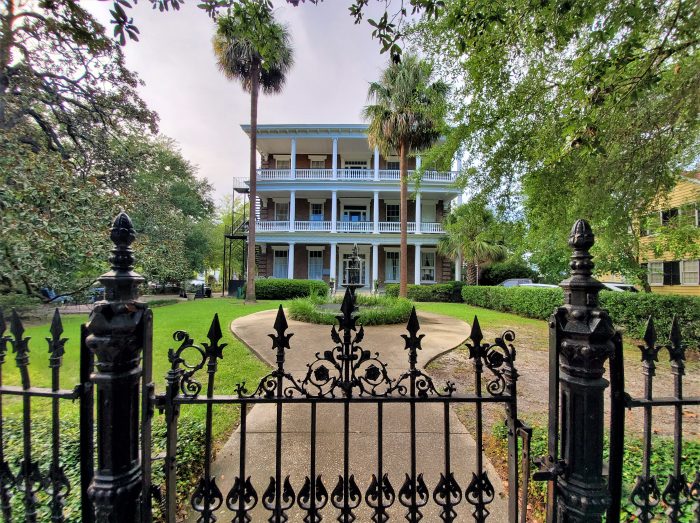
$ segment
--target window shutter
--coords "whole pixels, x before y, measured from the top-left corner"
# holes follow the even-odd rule
[[[664,262],[663,265],[664,274],[663,285],[680,285],[680,261],[672,261],[670,262]]]

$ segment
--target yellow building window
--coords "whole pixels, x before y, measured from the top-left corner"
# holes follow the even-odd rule
[[[681,261],[681,284],[686,285],[698,285],[700,280],[700,262],[696,260]]]

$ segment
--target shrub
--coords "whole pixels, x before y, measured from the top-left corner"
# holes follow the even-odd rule
[[[194,490],[201,475],[204,452],[205,429],[200,420],[181,418],[178,423],[178,446],[177,450],[178,480],[177,494],[179,503],[182,507],[187,504],[186,496]],[[64,419],[59,421],[60,427],[60,462],[72,488],[66,498],[64,513],[66,523],[79,523],[81,518],[79,424],[77,419]],[[52,457],[51,438],[52,425],[49,417],[33,416],[32,421],[32,459],[38,461],[41,472],[45,474]],[[6,459],[14,473],[18,473],[19,464],[23,456],[23,431],[21,417],[3,417],[3,448]],[[166,439],[165,423],[158,422],[153,425],[153,444],[152,455],[156,456],[165,451]],[[37,494],[38,521],[50,521],[50,498],[42,488]],[[18,493],[11,498],[13,520],[24,521],[23,495]],[[154,464],[153,469],[153,485],[163,488],[164,484],[163,468]],[[154,517],[155,521],[163,520],[156,503]]]
[[[534,281],[537,277],[537,273],[529,267],[526,263],[521,260],[516,258],[502,262],[492,264],[484,269],[480,276],[480,284],[489,286],[497,285],[508,279],[521,278],[528,278]]]
[[[359,307],[358,322],[366,326],[403,323],[408,321],[413,304],[407,299],[377,296],[358,295],[356,303]],[[289,307],[289,318],[296,320],[311,323],[331,325],[336,323],[336,315],[340,313],[338,309],[323,308],[324,303],[313,297],[308,298],[298,298],[292,301]],[[332,303],[339,304],[342,300],[342,296],[336,296]]]
[[[322,281],[316,280],[299,280],[277,279],[260,279],[255,281],[256,287],[256,299],[279,299],[283,300],[309,296],[313,294],[320,296],[327,296],[329,289],[328,284]]]
[[[35,310],[41,303],[39,299],[25,294],[15,293],[10,293],[6,294],[0,294],[0,309],[7,319],[14,308],[20,316],[24,317],[29,313]]]
[[[600,306],[608,311],[616,327],[629,336],[637,339],[642,338],[648,317],[653,316],[660,339],[667,338],[673,316],[677,316],[681,327],[684,341],[690,346],[698,346],[700,342],[700,298],[648,293],[637,293],[602,291],[600,295]],[[563,304],[563,291],[559,289],[516,287],[509,288],[494,286],[463,286],[462,295],[465,302],[471,305],[507,312],[538,319],[547,319],[557,307]]]
[[[461,291],[465,283],[458,281],[453,281],[447,283],[424,285],[408,285],[407,296],[410,300],[421,302],[463,302]],[[387,296],[398,297],[399,291],[399,284],[387,284],[385,287],[385,292]]]

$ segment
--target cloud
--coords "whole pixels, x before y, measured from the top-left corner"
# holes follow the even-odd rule
[[[127,63],[146,83],[139,91],[151,108],[157,111],[161,119],[161,132],[179,142],[186,158],[199,166],[199,175],[207,178],[214,186],[217,199],[230,193],[232,178],[248,177],[248,141],[239,124],[250,122],[250,98],[237,83],[227,81],[217,70],[211,47],[214,24],[194,3],[188,3],[181,10],[161,13],[142,1],[130,10],[141,33],[140,42],[129,42],[125,49]],[[289,26],[295,51],[295,63],[282,94],[259,97],[259,123],[360,123],[360,110],[365,103],[367,83],[375,79],[387,60],[387,55],[380,55],[378,43],[371,38],[371,28],[365,23],[356,26],[348,12],[349,0],[328,0],[316,6],[307,3],[296,7],[278,2],[276,17]],[[105,26],[110,27],[109,3],[93,0],[84,4]]]

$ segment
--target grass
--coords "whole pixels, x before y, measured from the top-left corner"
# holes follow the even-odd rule
[[[268,371],[268,367],[231,334],[229,326],[233,319],[264,310],[276,308],[280,301],[261,301],[254,305],[247,305],[237,299],[210,299],[184,302],[153,308],[153,378],[157,392],[164,392],[166,372],[169,368],[167,353],[169,348],[177,348],[178,344],[171,336],[176,330],[186,330],[197,344],[204,341],[215,313],[219,314],[223,336],[222,342],[227,344],[217,372],[215,390],[217,394],[231,394],[235,384],[244,381],[253,384]],[[63,337],[68,338],[61,373],[61,387],[69,389],[78,383],[79,369],[79,342],[80,325],[88,320],[87,315],[67,315],[62,317],[64,329]],[[49,334],[49,323],[27,327],[24,337],[30,337],[30,376],[33,386],[50,386],[50,376],[46,338]],[[216,407],[213,426],[215,439],[219,440],[231,431],[238,419],[238,411],[232,406]],[[9,350],[3,370],[3,382],[9,385],[20,385],[20,378]],[[4,415],[10,417],[21,415],[21,403],[19,398],[4,397]],[[204,409],[197,406],[188,406],[181,409],[181,419],[204,419]],[[32,405],[33,413],[49,416],[50,402],[45,400],[33,400]],[[63,419],[77,417],[78,407],[69,402],[61,402],[61,414]],[[198,373],[201,380],[206,383],[206,371]],[[157,413],[153,422],[158,423],[160,417]]]

